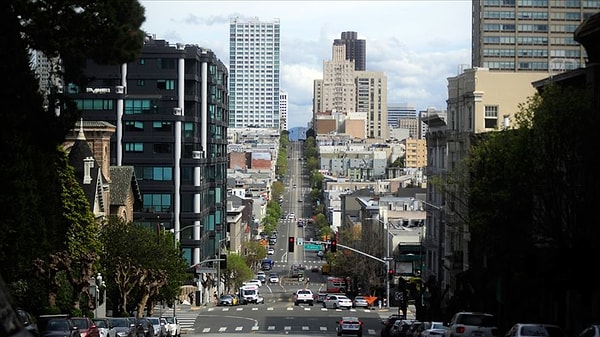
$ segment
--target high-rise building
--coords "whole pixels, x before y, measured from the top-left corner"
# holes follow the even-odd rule
[[[583,47],[574,40],[573,33],[584,19],[596,13],[600,8],[600,0],[588,0],[584,1],[574,0],[473,0],[472,51],[472,66],[486,68],[497,71],[541,71],[558,72],[585,66],[586,53]]]
[[[288,94],[285,90],[281,90],[279,95],[280,119],[280,131],[288,130]]]
[[[354,62],[345,58],[345,45],[334,45],[332,48],[332,59],[329,61],[324,61],[323,69],[322,96],[322,100],[321,105],[323,110],[318,112],[330,111],[345,112],[353,112],[356,108],[356,94],[355,77]]]
[[[119,66],[104,66],[88,61],[85,73],[90,83],[84,88],[68,85],[67,91],[81,109],[83,121],[102,121],[114,125],[116,130],[110,139],[110,164],[117,166],[128,165],[134,167],[142,199],[142,205],[134,209],[134,222],[153,228],[162,228],[172,231],[181,244],[183,254],[191,265],[216,255],[226,236],[227,220],[227,181],[228,75],[227,68],[212,51],[195,45],[172,44],[148,37],[145,42],[139,59]]]
[[[345,53],[345,59],[347,60],[354,61],[355,70],[360,71],[366,70],[366,40],[362,39],[358,39],[357,32],[350,31],[346,32],[341,32],[341,39],[335,39],[333,45],[345,45],[346,48]]]
[[[278,19],[268,22],[259,21],[257,17],[246,22],[236,17],[230,19],[230,42],[229,93],[230,97],[229,106],[229,122],[231,127],[240,128],[238,127],[280,128],[279,96],[280,92],[280,23]]]
[[[347,58],[346,45],[342,43],[334,43],[332,47],[332,59],[323,63],[323,79],[313,81],[313,125],[317,123],[317,116],[330,115],[338,119],[340,114],[347,116],[353,113],[365,113],[366,119],[367,138],[388,138],[387,93],[387,78],[383,72],[363,71],[355,71],[355,61]],[[317,126],[316,130],[323,128]]]
[[[355,111],[359,113],[366,113],[367,129],[367,138],[388,139],[388,133],[387,95],[387,78],[383,72],[367,71],[355,71],[356,100],[356,107]]]

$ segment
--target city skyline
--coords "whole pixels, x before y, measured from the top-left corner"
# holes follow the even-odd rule
[[[306,126],[312,115],[312,92],[314,79],[323,79],[323,62],[331,60],[333,41],[341,37],[342,32],[351,31],[357,32],[358,38],[366,40],[366,70],[384,72],[388,79],[388,105],[406,104],[422,111],[430,107],[445,111],[447,94],[447,78],[457,75],[471,61],[471,0],[445,1],[213,1],[177,1],[147,0],[139,2],[146,8],[146,20],[141,27],[148,33],[172,43],[195,44],[213,50],[223,63],[229,65],[229,24],[232,17],[243,19],[254,18],[262,21],[281,20],[281,89],[288,92],[288,128]]]

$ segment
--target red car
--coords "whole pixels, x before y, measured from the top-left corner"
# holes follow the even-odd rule
[[[71,320],[75,326],[79,328],[80,333],[81,337],[100,337],[99,329],[96,325],[90,318],[86,317],[72,317]]]

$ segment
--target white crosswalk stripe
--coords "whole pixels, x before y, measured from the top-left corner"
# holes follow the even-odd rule
[[[284,326],[281,330],[287,333],[296,331],[307,332],[311,331],[309,326],[303,326],[298,328],[294,328],[290,326]],[[377,334],[376,330],[372,329],[368,329],[366,332],[367,335],[375,336]],[[227,332],[228,327],[220,327],[216,330],[221,333]],[[232,329],[238,333],[244,331],[244,327],[236,327]],[[206,334],[211,333],[212,329],[210,328],[205,328],[200,332]],[[274,331],[278,330],[276,326],[268,326],[266,330],[269,331]],[[252,326],[249,331],[259,331],[261,327],[257,326]],[[328,331],[327,327],[319,327],[319,332],[326,332]]]

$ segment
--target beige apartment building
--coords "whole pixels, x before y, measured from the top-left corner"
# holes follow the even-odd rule
[[[528,98],[534,95],[536,91],[531,83],[549,76],[547,72],[505,72],[491,71],[486,68],[472,68],[455,77],[448,78],[447,116],[445,120],[434,114],[427,117],[429,131],[426,137],[428,158],[426,173],[428,177],[443,177],[458,167],[470,149],[473,134],[489,132],[516,127],[513,122],[515,114],[519,111],[519,104],[527,102]],[[466,199],[459,193],[451,196],[444,193],[433,184],[427,184],[428,196],[427,231],[423,242],[427,253],[426,269],[422,278],[426,280],[432,276],[437,278],[444,289],[448,285],[455,290],[456,275],[468,269],[468,253],[469,237],[468,225],[456,214],[468,214],[467,209],[461,209],[460,199]],[[447,207],[452,204],[452,211]]]
[[[400,142],[405,146],[405,167],[410,168],[423,168],[427,166],[427,143],[425,139],[413,138],[407,138]]]

